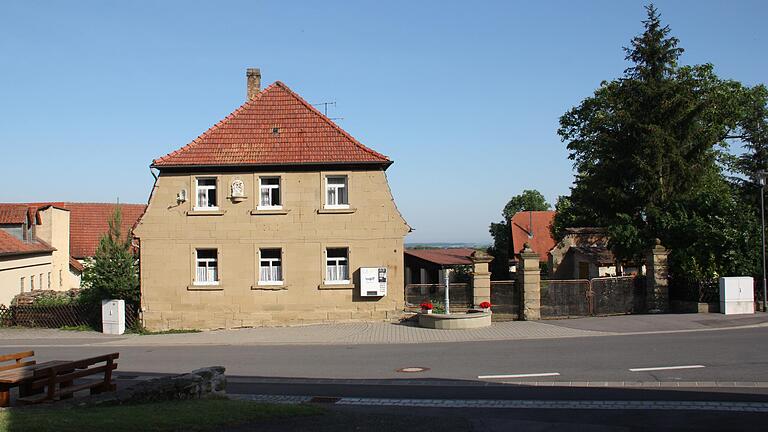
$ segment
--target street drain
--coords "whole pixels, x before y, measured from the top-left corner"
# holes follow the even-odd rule
[[[339,397],[338,397],[316,396],[311,398],[309,402],[312,403],[316,403],[333,404],[337,402],[342,398]]]
[[[430,370],[430,368],[424,367],[405,367],[403,368],[397,369],[396,372],[407,373],[415,373],[424,372]]]
[[[116,379],[126,379],[124,380],[134,379],[138,378],[138,375],[125,375],[121,374],[116,376]]]

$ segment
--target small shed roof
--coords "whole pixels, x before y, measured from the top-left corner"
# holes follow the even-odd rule
[[[444,248],[442,249],[406,249],[405,254],[439,265],[470,265],[473,263],[470,257],[475,250],[468,248]]]

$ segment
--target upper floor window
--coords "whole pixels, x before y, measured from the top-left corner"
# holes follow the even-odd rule
[[[281,249],[260,249],[259,254],[259,266],[260,270],[259,275],[259,284],[264,285],[281,285],[283,281],[282,263],[281,257],[282,253]]]
[[[280,177],[260,177],[259,182],[260,197],[259,200],[259,208],[278,209],[282,207],[281,200],[280,181]]]
[[[26,278],[22,277],[20,279],[20,292],[23,293],[25,292],[25,279]]]
[[[349,208],[348,193],[348,180],[347,176],[327,176],[325,180],[325,208]]]
[[[218,264],[218,254],[217,249],[196,249],[196,264],[195,285],[216,285],[219,283]]]
[[[30,278],[30,290],[35,290],[35,275],[31,275]]]
[[[345,284],[349,283],[349,273],[348,252],[348,248],[328,248],[326,251],[326,283],[331,284]]]
[[[200,177],[196,179],[196,192],[195,209],[204,210],[214,210],[218,209],[217,202],[217,182],[216,178],[210,177]]]

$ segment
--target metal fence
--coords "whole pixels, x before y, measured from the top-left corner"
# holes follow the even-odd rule
[[[50,306],[32,305],[6,306],[0,304],[0,327],[22,327],[45,328],[80,327],[89,327],[97,330],[101,330],[101,307],[74,303],[75,304]],[[126,302],[125,309],[126,328],[137,328],[140,323],[138,313],[138,308]]]
[[[515,320],[519,318],[520,308],[520,301],[521,297],[517,281],[513,280],[505,280],[503,281],[491,281],[491,290],[492,318],[496,321],[502,321]]]
[[[541,318],[562,318],[587,316],[626,314],[635,313],[643,310],[645,296],[644,285],[641,280],[633,276],[613,277],[597,278],[590,280],[546,280],[541,282]]]
[[[427,301],[443,303],[445,296],[445,284],[406,284],[405,289],[405,297],[406,307],[411,308],[418,308],[423,301]],[[456,310],[467,309],[473,306],[473,292],[471,284],[465,283],[450,283],[449,290],[449,297],[451,310]]]

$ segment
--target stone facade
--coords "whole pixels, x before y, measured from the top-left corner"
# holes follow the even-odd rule
[[[141,280],[144,326],[154,330],[180,328],[206,329],[348,321],[392,319],[401,316],[404,300],[403,284],[404,278],[403,245],[405,236],[410,229],[396,207],[382,166],[348,167],[341,170],[326,171],[321,168],[296,167],[280,171],[238,171],[222,168],[215,172],[187,172],[161,171],[152,192],[148,208],[134,231],[140,242]],[[325,285],[325,248],[348,248],[350,283],[342,285]],[[388,290],[384,297],[360,297],[359,272],[360,267],[388,267]],[[348,176],[349,209],[324,209],[324,179],[330,174]],[[259,251],[266,248],[281,250],[283,285],[259,285]],[[203,248],[217,250],[219,283],[215,285],[195,285],[195,252]],[[194,211],[196,177],[216,177],[219,210],[206,212]],[[257,210],[260,176],[280,177],[282,208],[278,210]],[[236,179],[242,182],[244,196],[230,197],[230,187]],[[193,191],[184,202],[177,199],[180,190]]]
[[[541,318],[541,290],[540,283],[541,273],[539,263],[539,255],[526,243],[523,249],[519,252],[520,262],[518,270],[519,283],[522,295],[521,304],[522,311],[521,318],[524,320],[537,320]]]
[[[646,300],[646,305],[649,313],[664,313],[669,311],[670,306],[668,280],[668,258],[669,252],[661,243],[658,238],[654,247],[647,253],[646,260],[647,269],[646,288],[647,297]]]
[[[472,274],[473,278],[472,282],[473,294],[473,304],[477,306],[484,302],[491,302],[491,282],[490,277],[489,264],[493,259],[493,257],[481,251],[476,251],[471,254],[471,259],[473,263],[473,269]]]

